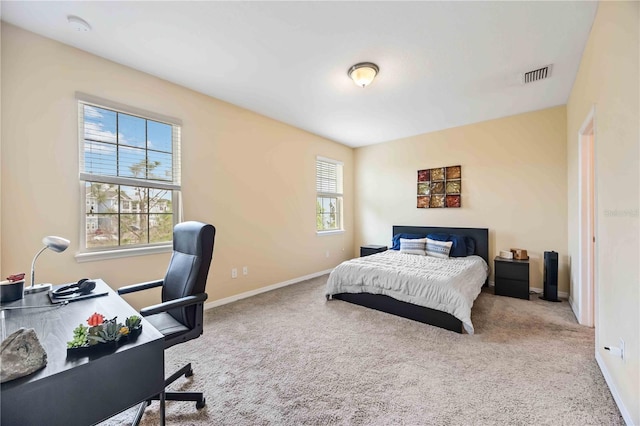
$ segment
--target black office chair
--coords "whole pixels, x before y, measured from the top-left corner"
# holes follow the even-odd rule
[[[216,230],[213,225],[190,221],[176,225],[173,232],[173,252],[167,272],[164,279],[123,287],[118,290],[120,295],[162,286],[162,303],[142,309],[139,313],[164,335],[166,348],[197,338],[203,333],[203,305],[208,296],[205,292],[206,282],[212,257]],[[164,397],[160,394],[141,404],[133,424],[137,425],[151,400],[160,400],[161,418],[164,418],[164,400],[185,401],[195,401],[197,410],[203,408],[206,403],[203,393],[187,392],[165,392]],[[165,380],[165,388],[183,375],[188,378],[194,374],[190,362]]]

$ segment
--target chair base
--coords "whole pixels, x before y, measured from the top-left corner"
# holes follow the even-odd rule
[[[132,425],[135,426],[139,425],[146,407],[150,405],[152,400],[159,400],[160,404],[161,424],[164,425],[165,401],[192,401],[196,402],[196,409],[203,409],[206,405],[206,400],[203,393],[199,392],[164,392],[154,396],[148,400],[140,404]],[[189,377],[193,376],[193,371],[190,362],[165,380],[165,388],[182,376]]]

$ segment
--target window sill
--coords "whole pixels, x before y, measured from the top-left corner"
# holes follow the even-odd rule
[[[163,245],[144,247],[140,247],[123,249],[88,252],[80,252],[75,255],[76,262],[80,263],[104,260],[129,257],[171,252],[173,248],[172,243]]]
[[[326,231],[316,231],[317,236],[325,236],[330,235],[341,234],[345,233],[345,230],[330,230]]]

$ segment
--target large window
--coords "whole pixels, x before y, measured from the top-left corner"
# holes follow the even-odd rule
[[[316,223],[318,232],[322,232],[342,230],[343,166],[341,162],[324,158],[318,157],[316,161],[316,188],[317,192],[316,207]]]
[[[85,201],[82,205],[83,228],[85,236],[84,248],[89,250],[110,249],[108,250],[165,244],[171,242],[174,223],[179,222],[180,164],[180,124],[175,120],[162,120],[125,107],[114,107],[107,102],[99,103],[89,102],[79,98],[80,147],[80,175]]]

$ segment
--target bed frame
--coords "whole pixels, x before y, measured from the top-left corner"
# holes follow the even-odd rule
[[[341,293],[331,296],[334,298],[395,315],[439,327],[459,333],[463,331],[462,321],[445,312],[400,301],[385,295],[366,293]],[[482,257],[489,265],[488,228],[455,228],[411,226],[399,226],[395,225],[391,236],[401,233],[423,234],[436,233],[444,233],[461,235],[472,237],[476,244],[476,254]],[[489,284],[485,281],[485,286]]]

